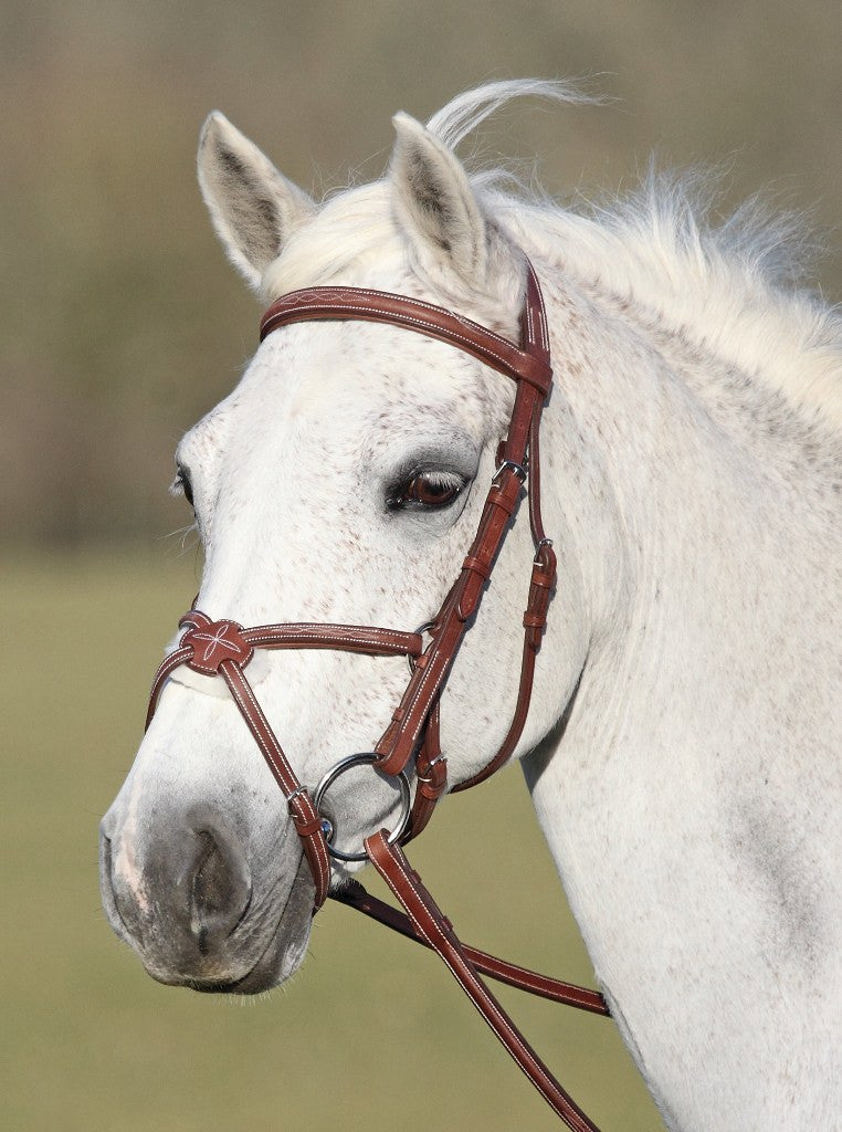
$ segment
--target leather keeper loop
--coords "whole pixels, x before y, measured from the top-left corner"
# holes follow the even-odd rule
[[[491,571],[490,563],[484,561],[477,557],[469,555],[465,558],[462,568],[480,576],[486,580],[490,577]]]
[[[546,571],[540,564],[535,564],[534,566],[530,584],[541,589],[552,590],[555,584],[555,573]]]
[[[322,832],[322,822],[318,815],[314,818],[308,819],[291,811],[292,818],[297,834],[301,837],[311,837]]]
[[[524,614],[523,621],[524,628],[537,628],[543,630],[546,624],[546,615],[538,611],[533,612],[528,611]]]
[[[322,820],[317,810],[314,803],[306,789],[299,787],[288,800],[288,809],[297,833],[301,837],[311,837],[317,834],[322,835]]]
[[[439,800],[443,792],[443,786],[438,788],[430,782],[420,781],[418,787],[418,792],[425,798],[431,801],[435,802]]]
[[[505,466],[493,483],[488,495],[486,504],[503,510],[508,516],[512,516],[517,505],[523,484],[517,474],[510,466]]]
[[[525,628],[533,630],[533,645],[537,647],[546,624],[547,614],[555,583],[554,561],[550,566],[549,571],[543,562],[536,561],[533,565],[527,609],[524,614],[523,623]]]

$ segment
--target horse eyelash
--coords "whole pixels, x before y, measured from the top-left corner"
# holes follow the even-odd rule
[[[172,495],[183,495],[189,505],[195,509],[194,504],[192,485],[189,473],[185,468],[178,466],[175,477],[169,489]]]

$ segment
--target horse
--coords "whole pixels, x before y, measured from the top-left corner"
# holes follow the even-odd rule
[[[518,185],[502,170],[469,171],[454,150],[496,108],[523,94],[576,101],[561,83],[491,83],[454,99],[425,125],[400,112],[387,174],[315,203],[220,113],[211,114],[200,137],[198,180],[214,226],[233,264],[267,303],[316,288],[377,289],[451,312],[515,343],[530,269],[543,291],[555,379],[541,422],[543,524],[551,537],[558,568],[526,721],[506,758],[520,761],[539,821],[611,1012],[670,1130],[842,1128],[842,761],[839,756],[840,578],[839,449],[842,318],[803,284],[798,227],[751,203],[717,224],[700,178],[649,174],[640,190],[602,207],[565,208]],[[374,625],[422,635],[444,602],[480,519],[487,484],[495,478],[516,391],[506,375],[452,343],[376,322],[323,317],[267,333],[235,390],[180,440],[174,489],[192,506],[205,560],[196,608],[236,625]],[[256,993],[288,979],[306,954],[317,878],[291,813],[222,682],[182,664],[161,680],[160,701],[127,779],[101,825],[101,886],[108,919],[156,980],[210,992]],[[406,657],[335,648],[255,650],[246,673],[299,779],[311,789],[353,752],[370,752],[407,685]],[[480,777],[505,739],[518,690],[525,574],[535,552],[524,507],[516,510],[445,682],[436,719],[451,789]],[[355,765],[320,794],[337,850],[322,881],[335,890],[352,882],[372,830],[398,828],[406,784]],[[417,792],[428,777],[410,761],[403,777]]]

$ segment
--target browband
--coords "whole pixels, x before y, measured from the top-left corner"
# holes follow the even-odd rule
[[[329,319],[369,321],[399,326],[454,345],[509,377],[526,380],[546,396],[552,379],[547,332],[543,307],[528,307],[531,326],[527,327],[522,348],[478,323],[427,302],[371,289],[336,287],[320,287],[295,291],[281,297],[267,309],[260,323],[260,340],[278,328],[289,323]]]

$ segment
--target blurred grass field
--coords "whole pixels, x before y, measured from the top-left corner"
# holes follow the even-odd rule
[[[97,825],[126,773],[140,734],[146,689],[161,647],[196,588],[196,561],[161,547],[154,552],[102,551],[73,556],[10,555],[0,569],[4,635],[16,645],[2,656],[3,1013],[0,1124],[4,1130],[211,1132],[224,1129],[469,1130],[552,1129],[559,1125],[493,1039],[436,958],[343,908],[330,905],[317,918],[308,961],[289,987],[256,1000],[221,999],[156,985],[129,951],[113,937],[100,909],[97,882]],[[564,902],[517,769],[477,790],[448,802],[411,856],[466,940],[573,981],[591,982],[593,976]],[[611,1022],[505,992],[502,998],[569,1090],[606,1131],[638,1132],[662,1127]]]

